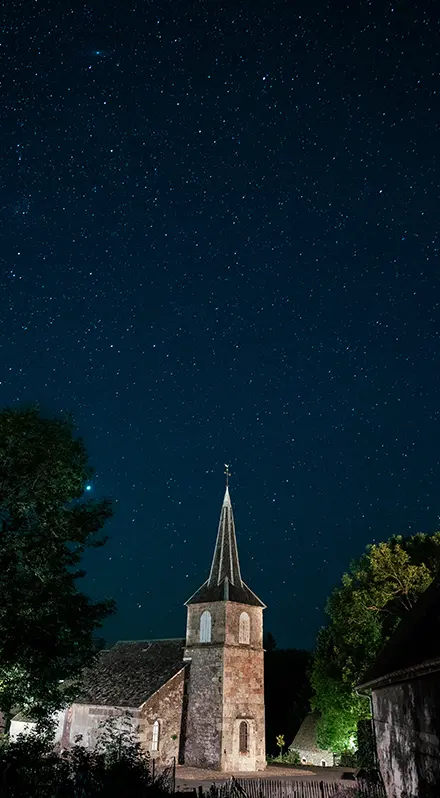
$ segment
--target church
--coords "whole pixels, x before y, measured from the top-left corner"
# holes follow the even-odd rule
[[[95,667],[86,673],[76,703],[58,714],[56,740],[66,750],[79,738],[83,746],[92,747],[96,744],[103,722],[110,718],[127,718],[143,747],[162,766],[174,761],[190,766],[229,772],[262,770],[266,767],[265,741],[263,634],[263,603],[241,579],[232,505],[227,484],[224,497],[213,558],[208,578],[186,603],[187,611],[186,639],[172,639],[119,642],[110,649],[102,652]],[[28,730],[32,723],[18,715],[11,723],[11,737]]]

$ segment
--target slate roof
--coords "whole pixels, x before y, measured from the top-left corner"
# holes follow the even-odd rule
[[[374,664],[367,672],[362,682],[357,687],[360,691],[397,682],[429,672],[440,670],[440,577],[437,577],[420,597],[411,611],[399,623],[394,633],[379,654]]]
[[[249,589],[242,580],[240,570],[233,512],[228,486],[226,488],[222,508],[212,563],[209,576],[205,583],[189,599],[186,604],[211,602],[227,600],[250,605],[265,607],[258,597]]]
[[[125,706],[137,709],[162,686],[185,666],[183,659],[185,639],[166,639],[165,640],[121,641],[110,649],[102,652],[95,667],[86,671],[84,675],[83,685],[75,703],[114,706]]]
[[[265,608],[265,606],[261,601],[242,580],[239,585],[232,585],[227,579],[218,585],[210,585],[208,579],[185,604],[191,604],[218,601],[226,601],[226,600]]]
[[[332,752],[320,748],[317,743],[317,725],[320,716],[318,712],[315,711],[308,714],[302,723],[292,743],[289,747],[291,750],[304,751],[319,753],[327,753],[332,754]]]

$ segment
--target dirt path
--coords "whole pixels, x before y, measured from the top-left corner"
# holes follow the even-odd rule
[[[176,785],[181,789],[193,789],[199,786],[205,787],[214,784],[220,784],[228,780],[233,776],[237,778],[274,779],[302,781],[316,780],[330,782],[339,781],[344,773],[350,772],[350,769],[338,768],[322,768],[318,767],[308,768],[299,768],[276,766],[269,766],[263,771],[244,773],[227,773],[206,769],[187,767],[179,764],[176,769]]]

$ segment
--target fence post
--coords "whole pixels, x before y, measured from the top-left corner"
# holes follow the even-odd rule
[[[324,783],[323,781],[319,781],[321,782],[319,783],[321,796],[323,798],[325,798],[324,791]]]

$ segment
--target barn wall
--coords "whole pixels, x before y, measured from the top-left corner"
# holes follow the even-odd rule
[[[101,724],[111,718],[122,717],[124,721],[122,728],[127,729],[126,723],[127,713],[131,718],[131,724],[134,731],[138,730],[139,724],[139,712],[136,708],[119,707],[115,706],[111,707],[92,705],[87,705],[73,704],[66,713],[63,734],[63,747],[71,747],[77,742],[89,749],[93,749],[97,743],[100,733],[100,728]]]
[[[373,710],[378,759],[385,785],[388,798],[415,798],[421,796],[430,796],[434,787],[440,785],[440,674],[432,674],[418,679],[387,687],[373,692]]]
[[[295,749],[293,745],[291,750],[297,750],[300,756],[301,764],[304,764],[316,766],[322,766],[323,761],[325,767],[332,767],[334,764],[334,757],[333,753],[327,750],[318,751],[309,749]]]
[[[20,734],[26,736],[35,731],[36,725],[35,721],[29,720],[30,721],[15,719],[12,718],[9,731],[9,736],[11,740],[16,740]],[[54,732],[55,736],[54,739],[55,744],[60,743],[64,724],[65,710],[61,710],[54,713],[52,717],[55,725]]]

